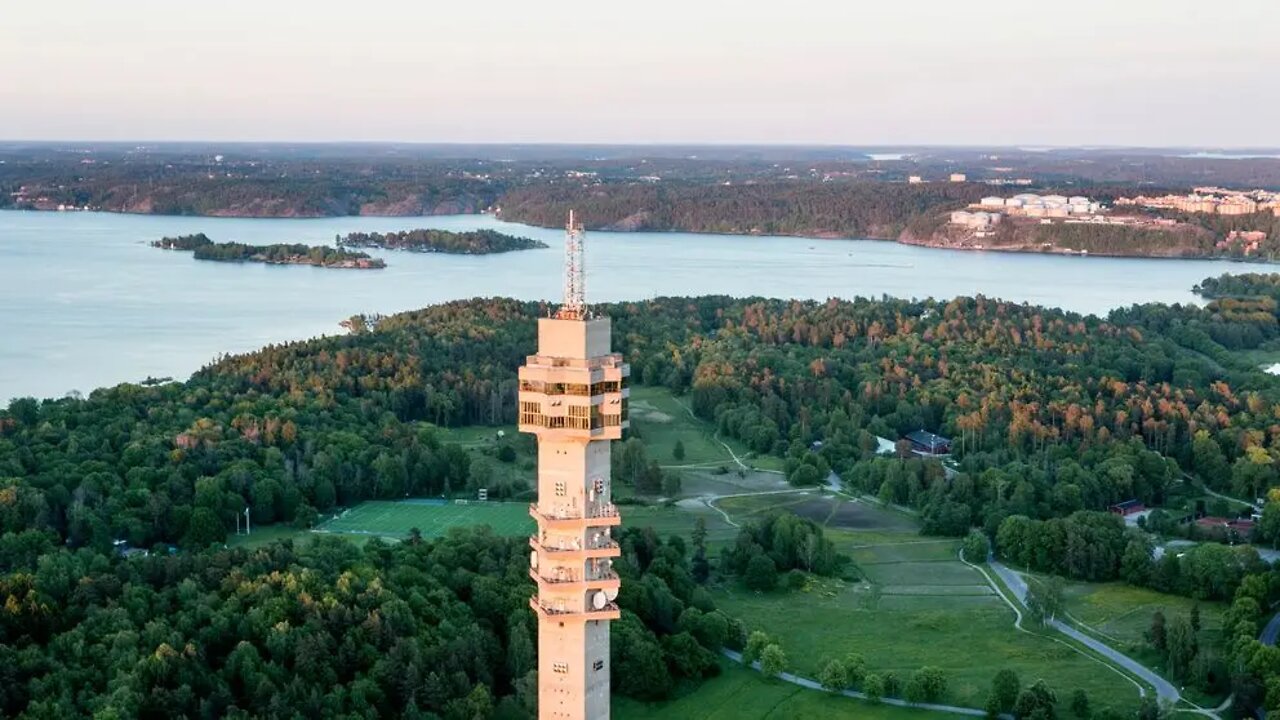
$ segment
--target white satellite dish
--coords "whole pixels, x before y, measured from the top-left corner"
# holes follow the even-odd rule
[[[538,565],[538,554],[536,550],[530,552],[530,565],[532,569],[537,569]]]
[[[609,588],[604,591],[604,593],[610,602],[615,600],[618,594],[618,588]]]
[[[604,592],[596,591],[592,597],[592,606],[597,610],[603,610],[605,607],[608,601]]]

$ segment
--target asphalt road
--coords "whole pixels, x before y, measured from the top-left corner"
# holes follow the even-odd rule
[[[1259,640],[1263,645],[1274,646],[1280,633],[1280,613],[1275,614],[1260,633]]]
[[[1181,699],[1180,691],[1173,685],[1140,663],[1092,637],[1059,620],[1049,620],[1048,625],[1095,651],[1155,688],[1160,701],[1175,704]],[[992,558],[988,563],[1013,593],[1019,604],[1026,608],[1027,585],[1020,575]],[[1272,624],[1276,625],[1275,631],[1280,634],[1280,622],[1273,618]]]

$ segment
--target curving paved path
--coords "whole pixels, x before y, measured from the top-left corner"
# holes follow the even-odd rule
[[[880,703],[899,707],[923,709],[975,717],[986,717],[986,712],[980,709],[957,706],[927,703],[914,703],[898,698],[885,697],[880,699]],[[832,692],[823,688],[821,684],[811,679],[784,672],[778,675],[779,679],[792,684],[822,692]],[[741,653],[723,648],[722,654],[738,663],[742,663],[742,657]],[[851,690],[844,690],[840,694],[854,699],[868,700],[867,696],[863,693]],[[749,667],[760,670],[760,664],[758,660]],[[1001,715],[1006,720],[1012,720],[1008,715]]]
[[[1280,636],[1280,613],[1276,613],[1270,620],[1260,633],[1259,640],[1263,645],[1270,646],[1274,646]]]
[[[1142,664],[1094,638],[1056,619],[1051,619],[1047,624],[1067,636],[1105,657],[1155,688],[1159,699],[1172,705],[1181,701],[1181,694],[1175,686]],[[989,564],[1012,592],[1019,604],[1026,608],[1027,585],[1020,575],[993,558],[989,558]]]

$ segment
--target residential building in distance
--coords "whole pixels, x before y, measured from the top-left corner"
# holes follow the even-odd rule
[[[966,174],[962,173],[952,173],[949,177],[950,182],[957,183],[966,182],[967,178]]]
[[[985,197],[965,211],[952,212],[950,222],[955,225],[975,227],[997,224],[1002,216],[1050,219],[1057,218],[1097,218],[1104,209],[1100,203],[1087,197],[1054,195],[1041,196],[1033,193],[1022,193],[1009,198],[994,196]]]
[[[1262,190],[1240,191],[1210,186],[1194,188],[1193,192],[1181,195],[1170,194],[1159,196],[1139,196],[1116,199],[1116,205],[1172,210],[1195,214],[1243,215],[1269,211],[1280,216],[1280,193]]]
[[[908,184],[921,184],[924,182],[921,176],[917,175],[912,175],[908,177]]]

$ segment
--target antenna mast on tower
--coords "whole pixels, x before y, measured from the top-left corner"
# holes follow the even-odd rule
[[[570,209],[566,229],[564,279],[564,296],[563,303],[556,316],[561,319],[584,319],[587,311],[585,300],[585,272],[583,259],[584,251],[584,229],[581,223],[576,221],[574,211]]]

